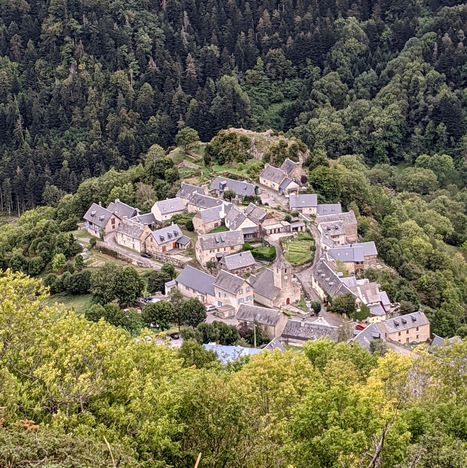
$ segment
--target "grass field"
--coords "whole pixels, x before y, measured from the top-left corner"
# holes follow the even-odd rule
[[[226,227],[227,226],[222,225],[218,227],[209,232],[210,234],[215,233],[226,232],[230,230]]]
[[[54,305],[55,303],[64,304],[67,309],[74,309],[78,313],[84,313],[92,304],[92,295],[83,295],[71,296],[64,293],[60,293],[52,296],[46,299],[45,303],[48,305]]]
[[[308,239],[306,238],[302,239],[298,238],[299,239],[285,240],[282,244],[284,252],[284,257],[291,265],[296,266],[302,265],[312,261],[314,257],[314,252],[315,248],[313,239]]]

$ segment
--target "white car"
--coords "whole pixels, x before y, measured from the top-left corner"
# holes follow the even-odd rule
[[[215,306],[211,304],[204,304],[205,308],[207,313],[215,312],[217,310]]]

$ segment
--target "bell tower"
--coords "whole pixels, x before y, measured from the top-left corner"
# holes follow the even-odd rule
[[[286,260],[281,257],[274,265],[274,270],[273,268],[274,276],[274,286],[282,290],[283,289],[289,287],[291,284],[291,266]]]

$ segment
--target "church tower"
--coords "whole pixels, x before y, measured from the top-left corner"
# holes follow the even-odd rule
[[[285,259],[281,257],[273,266],[274,278],[274,287],[281,289],[287,288],[291,286],[291,267],[289,263]]]

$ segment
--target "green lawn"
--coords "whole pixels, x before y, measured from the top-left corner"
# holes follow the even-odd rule
[[[55,303],[64,304],[67,309],[74,309],[78,313],[84,313],[92,304],[92,295],[89,294],[85,295],[80,295],[72,296],[65,293],[60,293],[49,297],[44,301],[48,305],[54,305]]]
[[[218,227],[209,232],[209,234],[222,232],[226,232],[230,230],[229,229],[225,227],[227,226],[222,225]]]
[[[284,257],[291,265],[296,266],[302,265],[312,261],[314,256],[314,252],[315,248],[313,240],[302,240],[298,238],[298,239],[287,240],[283,241],[282,245],[284,252]]]

